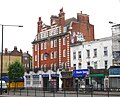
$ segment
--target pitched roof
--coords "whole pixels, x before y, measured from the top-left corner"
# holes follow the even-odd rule
[[[77,19],[73,17],[72,18],[68,18],[70,19],[65,20],[65,26],[70,25],[71,22],[73,21],[77,21]]]

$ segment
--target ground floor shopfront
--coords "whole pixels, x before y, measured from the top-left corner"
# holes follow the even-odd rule
[[[55,72],[49,71],[45,73],[41,71],[36,72],[38,73],[33,72],[25,73],[24,78],[24,86],[27,87],[36,87],[43,88],[45,90],[50,90],[52,88],[56,88],[56,90],[58,90],[60,85],[60,82],[61,84],[59,77],[60,79],[59,75],[60,76],[59,72]]]
[[[109,70],[109,87],[112,88],[117,88],[115,89],[120,88],[120,66],[111,66]]]
[[[93,88],[97,90],[104,90],[104,80],[108,75],[108,70],[104,69],[94,69],[90,71],[90,78],[91,82],[90,80],[91,84],[92,86],[93,84]]]
[[[62,88],[68,90],[76,90],[81,88],[85,88],[85,84],[87,79],[90,80],[88,78],[88,76],[86,76],[88,73],[89,72],[88,69],[82,69],[80,70],[66,71],[61,72],[61,74],[62,78],[61,76],[62,82]],[[88,84],[89,82],[88,80]]]
[[[62,87],[60,87],[64,90],[73,90],[74,89],[74,85],[73,80],[72,71],[62,71],[61,73]]]

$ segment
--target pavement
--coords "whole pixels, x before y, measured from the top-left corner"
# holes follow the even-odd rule
[[[16,95],[12,95],[2,94],[4,95],[0,95],[0,97],[36,97],[34,96],[25,96],[21,95],[23,96]],[[109,92],[110,97],[111,96],[115,96],[120,97],[120,92]],[[94,92],[93,95],[108,95],[108,92]],[[87,95],[86,93],[78,93],[80,94]],[[89,93],[88,95],[90,95]]]

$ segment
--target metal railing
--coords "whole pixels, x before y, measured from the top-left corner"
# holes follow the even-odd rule
[[[95,95],[99,95],[97,94],[102,95],[107,95],[107,97],[109,97],[109,95],[120,95],[120,88],[105,88],[103,89],[99,88],[97,89],[92,87],[86,88],[78,88],[80,89],[76,88],[65,88],[61,89],[51,88],[40,88],[36,87],[32,88],[34,87],[28,87],[30,88],[26,88],[22,89],[24,88],[18,89],[8,89],[8,92],[4,94],[7,95],[12,95],[25,96],[40,97],[70,97],[68,96],[73,97],[79,97],[81,95],[90,95],[87,97],[93,97]]]

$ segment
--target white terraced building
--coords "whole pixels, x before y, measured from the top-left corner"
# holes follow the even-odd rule
[[[90,66],[94,68],[92,69],[101,69],[110,68],[108,67],[112,66],[112,61],[113,57],[112,52],[112,37],[105,37],[107,38],[96,39],[95,41],[87,42],[79,43],[71,45],[70,49],[71,55],[71,66],[75,68],[73,69],[85,69]]]

